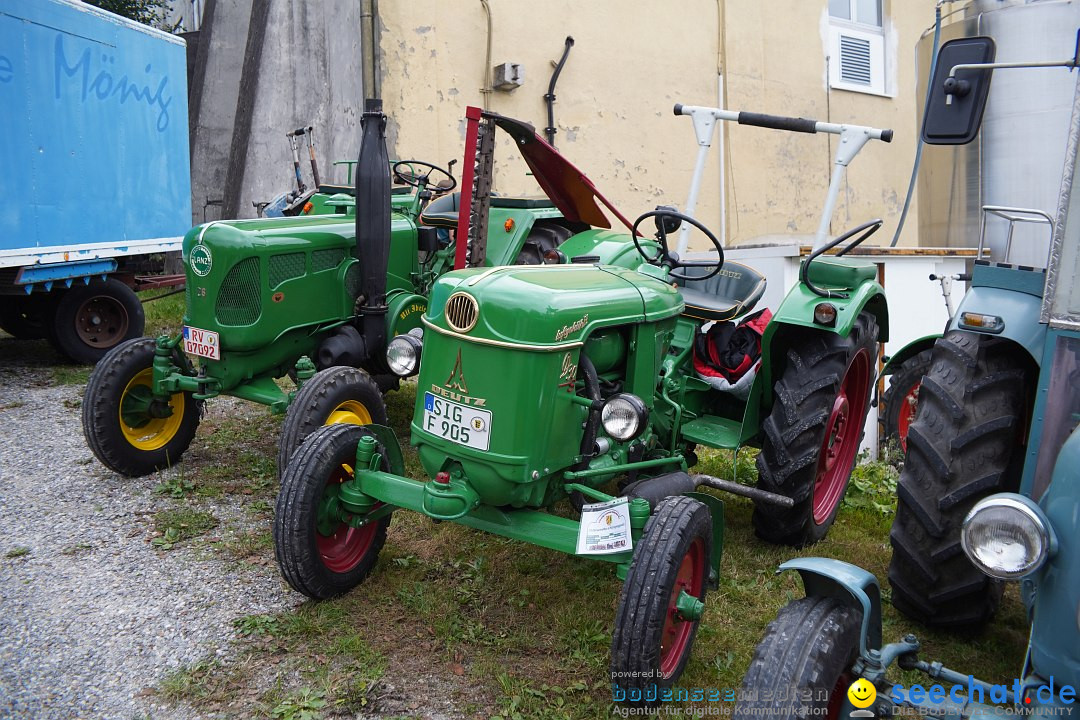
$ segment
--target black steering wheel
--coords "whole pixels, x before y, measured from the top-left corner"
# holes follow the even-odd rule
[[[800,281],[812,292],[818,296],[827,298],[834,297],[842,299],[849,297],[849,293],[835,290],[824,290],[813,285],[809,279],[809,268],[811,263],[824,253],[856,235],[862,233],[859,237],[836,253],[837,257],[842,256],[862,243],[879,229],[883,223],[883,219],[874,219],[858,226],[846,232],[813,252],[802,265],[800,272]]]
[[[448,170],[427,162],[416,160],[403,160],[394,163],[392,167],[393,176],[399,183],[418,188],[424,188],[429,186],[430,173],[435,172],[444,177],[435,190],[439,192],[451,192],[457,185],[457,181]],[[424,173],[420,174],[415,171],[416,166],[429,169]],[[444,184],[446,180],[450,181],[448,185]]]
[[[715,235],[700,222],[689,216],[671,209],[661,207],[640,216],[636,221],[632,229],[632,238],[637,251],[648,264],[671,268],[670,276],[682,280],[703,280],[713,277],[719,273],[724,263],[724,253],[722,245]],[[718,259],[714,261],[683,261],[668,247],[668,234],[677,231],[684,220],[703,233],[711,242],[718,255]],[[656,236],[659,247],[655,255],[650,256],[639,242],[640,235],[638,228],[647,218],[655,218]],[[702,276],[688,276],[674,271],[680,267],[699,267],[712,268],[711,272]]]

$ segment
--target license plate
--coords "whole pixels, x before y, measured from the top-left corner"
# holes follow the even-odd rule
[[[219,333],[198,329],[193,327],[185,326],[183,330],[183,349],[185,353],[214,360],[220,360],[220,348]]]
[[[491,412],[478,409],[426,393],[423,426],[426,431],[458,444],[480,450],[487,451],[489,447]]]

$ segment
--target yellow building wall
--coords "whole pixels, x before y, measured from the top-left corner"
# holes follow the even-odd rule
[[[896,136],[891,145],[872,141],[853,162],[831,228],[834,234],[873,217],[885,218],[885,226],[870,242],[887,243],[895,229],[907,188],[916,135],[914,47],[921,32],[932,23],[934,0],[885,0],[886,74],[893,98],[828,89],[826,69],[827,3],[823,0],[686,0],[676,3],[611,0],[524,2],[520,0],[490,0],[491,62],[487,64],[488,17],[483,3],[442,0],[383,0],[379,1],[381,93],[390,122],[391,155],[444,163],[463,156],[465,106],[476,105],[532,123],[542,136],[547,120],[544,93],[568,34],[576,40],[556,88],[556,144],[630,220],[662,203],[685,207],[697,147],[689,118],[672,115],[675,102],[893,128]],[[768,236],[809,236],[816,230],[836,146],[836,136],[788,133],[724,124],[725,203],[721,203],[720,142],[711,150],[696,216],[732,244],[758,241]],[[505,136],[496,150],[496,192],[540,194]],[[524,65],[524,84],[511,92],[482,92],[491,67],[507,61]],[[907,228],[900,244],[915,244],[914,221]],[[701,235],[692,238],[692,247],[705,248]]]

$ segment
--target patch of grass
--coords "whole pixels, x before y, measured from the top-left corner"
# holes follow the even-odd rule
[[[56,365],[51,368],[54,383],[58,385],[68,385],[85,386],[93,369],[93,366],[85,365]]]
[[[26,546],[17,546],[9,550],[4,556],[9,559],[13,559],[27,556],[31,553],[31,549]]]
[[[313,720],[322,716],[323,710],[327,706],[326,695],[325,691],[305,687],[290,695],[271,710],[271,717],[283,720]]]
[[[145,317],[145,327],[144,334],[150,338],[162,334],[174,335],[180,332],[185,305],[185,296],[183,292],[165,296],[168,291],[152,290],[138,293],[143,305]]]
[[[223,663],[212,656],[181,667],[167,674],[157,687],[157,694],[164,699],[176,702],[185,702],[210,705],[223,704],[234,697],[237,689],[243,685],[251,676],[244,662]]]
[[[189,508],[179,508],[158,512],[154,518],[155,531],[157,535],[151,542],[156,547],[163,550],[170,550],[178,543],[202,535],[217,526],[218,522],[215,516],[211,512],[200,511]]]

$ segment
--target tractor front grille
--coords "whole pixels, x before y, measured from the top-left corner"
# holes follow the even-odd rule
[[[478,315],[478,309],[476,301],[473,297],[463,292],[459,292],[451,295],[448,299],[445,306],[445,313],[447,321],[451,328],[459,332],[466,333],[475,326]]]
[[[360,263],[352,263],[346,272],[345,281],[345,286],[348,297],[355,300],[359,294],[362,281]]]
[[[273,289],[288,280],[302,276],[305,271],[306,256],[303,252],[290,253],[275,255],[269,258],[268,269],[269,288]]]
[[[260,275],[258,258],[250,257],[234,265],[227,274],[220,288],[215,308],[216,317],[219,324],[227,326],[242,326],[254,324],[261,317],[260,292]]]

